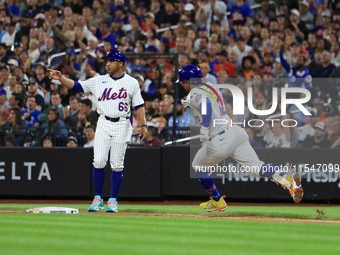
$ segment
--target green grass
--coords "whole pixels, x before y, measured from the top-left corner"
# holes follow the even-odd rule
[[[215,212],[209,213],[209,215],[213,214],[224,215],[239,215],[256,216],[279,217],[311,219],[327,219],[329,220],[340,219],[340,207],[327,207],[319,206],[313,207],[291,206],[229,206],[227,210],[223,212]],[[122,212],[145,213],[154,213],[177,214],[208,214],[208,213],[201,211],[198,206],[158,205],[119,205],[119,211]],[[89,205],[79,204],[74,205],[70,204],[63,205],[39,204],[0,204],[0,210],[24,210],[32,208],[48,206],[62,206],[79,209],[81,211],[87,211]],[[323,215],[317,212],[317,210],[323,211]]]
[[[23,255],[62,255],[129,254],[192,254],[196,255],[203,254],[290,254],[340,254],[340,225],[319,224],[313,223],[260,222],[241,221],[217,218],[191,218],[171,217],[125,216],[117,214],[107,214],[103,212],[99,214],[39,214],[17,213],[0,213],[0,255]],[[197,206],[120,205],[119,210],[125,212],[171,213],[186,214],[201,214],[212,215],[217,214],[234,215],[293,216],[301,218],[313,218],[317,216],[316,209],[324,210],[324,219],[340,219],[340,207],[301,207],[231,206],[225,212],[209,213],[201,212]],[[28,205],[0,204],[0,210],[19,210],[53,205]],[[87,211],[88,205],[64,205],[68,207],[76,208]]]
[[[252,222],[215,219],[147,217],[119,216],[103,214],[99,215],[80,214],[76,215],[46,214],[7,214],[0,214],[0,254],[18,254],[32,255],[49,254],[135,254],[251,254],[339,254],[340,250],[339,241],[340,226],[336,225],[291,223],[261,222]]]

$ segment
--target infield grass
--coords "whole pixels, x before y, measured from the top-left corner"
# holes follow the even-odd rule
[[[108,214],[104,212],[99,214],[39,214],[17,213],[0,213],[0,255],[13,255],[20,254],[31,255],[108,254],[228,254],[301,254],[340,254],[340,225],[278,222],[260,222],[241,221],[213,218],[193,218],[130,216],[124,216],[117,214]],[[120,205],[120,211],[189,214],[203,213],[208,215],[221,214],[241,214],[241,212],[260,215],[261,210],[269,210],[261,216],[275,215],[283,209],[281,217],[290,213],[301,218],[311,218],[316,216],[315,209],[324,210],[324,217],[340,218],[340,207],[296,207],[232,206],[224,212],[210,214],[202,212],[195,206],[164,206]],[[0,210],[25,209],[54,205],[6,205],[0,204]],[[88,205],[64,205],[68,207],[76,208],[87,211]]]

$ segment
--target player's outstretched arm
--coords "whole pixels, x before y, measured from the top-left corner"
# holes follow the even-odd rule
[[[74,81],[70,79],[69,79],[62,75],[60,71],[51,69],[47,69],[50,73],[49,79],[61,80],[60,81],[66,88],[71,89],[74,87]]]
[[[145,108],[144,107],[140,107],[136,112],[137,118],[141,125],[141,129],[140,133],[141,141],[144,141],[147,137],[148,135],[146,123],[145,110]]]

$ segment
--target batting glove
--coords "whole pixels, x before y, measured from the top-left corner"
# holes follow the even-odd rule
[[[208,141],[209,139],[209,128],[205,127],[202,126],[200,130],[200,141],[203,142]]]
[[[181,102],[184,108],[187,108],[189,106],[189,102],[185,99],[187,98],[185,96],[182,100],[181,98]]]

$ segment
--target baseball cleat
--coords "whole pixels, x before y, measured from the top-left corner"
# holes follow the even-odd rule
[[[299,203],[302,200],[304,193],[301,183],[301,179],[298,173],[294,173],[290,174],[287,174],[287,179],[291,184],[289,191],[295,203]]]
[[[210,198],[210,200],[206,202],[202,203],[199,205],[202,210],[207,212],[216,211],[223,211],[227,209],[227,204],[224,199],[225,197],[225,195],[221,197],[219,201],[215,201],[214,199]]]
[[[99,212],[100,210],[104,210],[104,206],[103,199],[100,197],[102,196],[96,195],[94,198],[92,203],[88,210],[90,212]]]
[[[117,213],[118,211],[118,203],[116,199],[117,198],[109,198],[108,202],[108,206],[106,212],[112,212]]]

